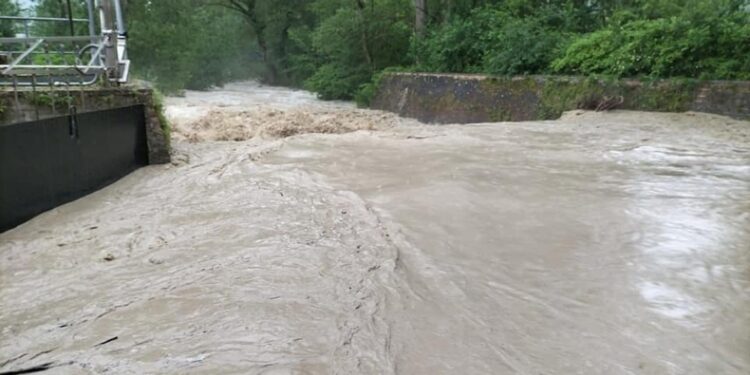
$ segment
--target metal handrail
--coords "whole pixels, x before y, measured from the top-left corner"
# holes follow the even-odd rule
[[[68,1],[68,17],[0,16],[0,21],[22,22],[26,28],[24,37],[0,38],[0,86],[14,86],[35,85],[34,77],[46,76],[51,84],[71,84],[61,82],[59,76],[78,74],[82,80],[79,84],[90,84],[104,74],[108,82],[122,83],[127,82],[130,65],[127,55],[126,44],[127,35],[120,0],[86,0],[88,19],[73,18],[69,0]],[[70,36],[30,36],[29,25],[35,22],[67,22],[70,26]],[[74,23],[88,23],[89,35],[75,35]],[[99,10],[101,35],[96,35],[94,15],[95,7]],[[25,80],[32,78],[32,82],[18,82],[18,78]],[[92,76],[96,79],[88,80]]]
[[[40,38],[29,48],[25,51],[3,70],[1,73],[6,75],[17,65],[30,54],[38,47],[44,42],[44,38]]]
[[[6,37],[0,38],[0,44],[7,43],[27,43],[34,42],[41,38],[48,42],[68,42],[85,41],[89,41],[93,38],[90,36],[47,36],[43,37],[26,37],[10,38]],[[101,40],[103,37],[93,37]]]
[[[96,37],[94,43],[90,43],[92,38],[88,36],[78,36],[74,37],[42,37],[20,38],[0,38],[0,43],[28,44],[32,40],[34,42],[8,64],[0,64],[0,77],[13,77],[13,81],[0,81],[0,86],[35,86],[34,82],[17,81],[16,77],[28,77],[38,76],[40,72],[45,72],[49,77],[59,76],[55,81],[51,81],[50,85],[87,85],[95,83],[103,72],[107,72],[107,68],[102,61],[102,52],[107,43],[105,37]],[[81,49],[75,47],[78,52],[72,53],[79,56],[87,49],[94,48],[88,61],[81,61],[77,58],[75,64],[46,64],[24,63],[30,56],[35,55],[42,45],[53,44],[63,42],[73,43],[74,46],[79,42],[87,42],[86,46]],[[78,82],[60,81],[62,76],[78,75],[82,79]],[[71,54],[70,50],[51,53],[54,54]],[[6,56],[12,56],[19,52],[11,52]]]
[[[84,22],[88,23],[90,21],[87,19],[82,19],[76,18],[70,19],[66,18],[44,17],[34,17],[12,16],[0,16],[0,20],[26,21],[31,21],[54,22],[70,22],[71,20],[74,22]]]

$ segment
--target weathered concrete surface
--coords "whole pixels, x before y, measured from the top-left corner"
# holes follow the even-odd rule
[[[649,82],[634,80],[609,81],[571,77],[550,77],[534,76],[512,77],[496,77],[472,75],[408,73],[390,73],[383,76],[371,107],[393,112],[425,122],[442,123],[468,123],[502,121],[523,121],[558,118],[564,111],[576,109],[594,109],[604,101],[623,102],[616,107],[622,109],[667,112],[679,112],[694,111],[724,115],[738,119],[750,119],[750,81],[707,81],[669,80]]]
[[[156,99],[154,91],[149,88],[117,87],[104,88],[100,87],[87,87],[66,89],[62,88],[30,90],[0,90],[0,126],[22,122],[33,121],[58,116],[68,115],[72,106],[77,113],[81,113],[143,104],[145,108],[146,125],[150,164],[162,164],[170,162],[170,150],[168,125],[161,115],[161,103]]]

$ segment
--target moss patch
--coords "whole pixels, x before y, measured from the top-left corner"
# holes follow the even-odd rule
[[[511,112],[505,109],[499,108],[495,108],[489,112],[489,118],[490,122],[503,122],[512,121],[512,116]]]
[[[545,120],[558,119],[564,111],[578,108],[586,103],[604,95],[604,88],[599,85],[593,80],[575,80],[571,79],[553,78],[546,81],[542,86],[540,93],[540,102],[537,112],[537,118]]]
[[[480,81],[479,86],[483,92],[496,94],[499,92],[503,92],[509,95],[517,96],[521,96],[529,92],[536,92],[539,88],[539,81],[537,77],[528,76],[524,77],[503,77],[491,76]]]
[[[66,109],[72,105],[75,101],[74,97],[63,91],[51,91],[47,92],[37,92],[36,94],[30,93],[25,94],[29,97],[29,102],[33,105],[41,107],[46,107],[54,109]]]
[[[694,98],[698,87],[698,81],[692,80],[670,80],[668,81],[661,81],[651,82],[635,88],[625,89],[623,94],[626,99],[626,106],[632,109],[652,111],[681,112],[689,110],[690,105]]]
[[[623,102],[619,107],[634,110],[672,112],[683,112],[689,109],[698,85],[697,81],[685,80],[670,80],[646,82],[607,80],[598,78],[576,79],[562,79],[550,78],[545,83],[541,92],[540,103],[538,114],[539,119],[557,119],[565,111],[576,109],[595,109],[599,103],[615,98],[621,97]]]
[[[162,93],[156,89],[154,89],[152,98],[154,111],[155,111],[159,121],[162,130],[164,135],[167,148],[171,151],[171,125],[166,117],[164,113],[164,97]]]

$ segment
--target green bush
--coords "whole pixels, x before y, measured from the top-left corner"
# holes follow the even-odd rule
[[[474,18],[454,20],[429,32],[422,40],[413,39],[412,53],[416,56],[418,69],[424,71],[451,72],[480,72],[484,51],[481,44],[477,43],[480,39],[484,26],[482,20]]]
[[[379,74],[378,79],[374,79],[370,82],[361,85],[355,94],[354,99],[358,107],[365,108],[369,107],[375,94],[379,84]]]
[[[163,132],[165,141],[167,148],[171,150],[171,136],[172,128],[171,124],[165,115],[164,94],[160,91],[158,89],[154,89],[152,95],[154,110],[156,113],[160,123],[160,126]]]
[[[337,7],[319,9],[320,24],[314,29],[309,39],[296,32],[291,33],[293,39],[301,45],[302,53],[292,55],[290,59],[293,72],[297,74],[312,71],[311,75],[304,82],[304,87],[315,92],[323,99],[352,99],[356,96],[363,100],[362,91],[372,79],[374,74],[388,67],[408,64],[409,41],[412,32],[409,22],[412,15],[398,11],[410,8],[409,0],[373,0],[367,8],[359,8],[351,2],[343,2]]]
[[[380,72],[374,74],[369,82],[360,85],[354,96],[355,101],[359,107],[369,107],[374,96],[379,86],[380,86],[383,75],[390,72],[400,72],[409,71],[409,68],[399,67],[389,67]]]
[[[304,82],[305,88],[318,94],[320,98],[325,100],[342,99],[348,100],[353,98],[354,94],[362,83],[367,81],[370,77],[367,72],[360,72],[349,70],[348,67],[334,64],[325,64],[318,68],[314,74]]]
[[[482,62],[482,71],[486,73],[506,75],[528,74],[546,72],[551,61],[557,57],[559,52],[566,44],[569,39],[569,34],[548,28],[537,19],[528,18],[524,19],[508,19],[498,28],[489,32],[484,42],[487,51]]]
[[[516,8],[508,9],[509,5],[496,7],[486,7],[478,9],[465,18],[456,19],[440,27],[434,28],[424,39],[416,41],[413,46],[413,52],[416,57],[419,70],[430,71],[483,73],[506,75],[541,73],[547,71],[550,63],[567,44],[573,34],[569,20],[577,17],[564,8],[547,7],[530,16],[519,16]]]
[[[8,16],[18,16],[18,8],[16,4],[10,0],[0,0],[0,14]],[[11,21],[2,20],[4,21],[0,21],[0,37],[14,37],[16,25]]]
[[[129,4],[127,11],[129,31],[128,50],[134,75],[153,82],[165,93],[175,93],[185,88],[203,89],[248,76],[249,57],[254,47],[244,40],[248,31],[243,19],[238,15],[220,7],[206,6],[204,2],[197,0],[161,0],[157,2],[134,1]]]
[[[588,75],[595,74],[605,74],[618,76],[691,77],[722,79],[750,79],[750,17],[746,14],[737,14],[730,17],[713,17],[701,19],[686,16],[630,21],[622,25],[613,24],[606,28],[589,34],[573,42],[561,56],[552,63],[552,68],[557,72]]]

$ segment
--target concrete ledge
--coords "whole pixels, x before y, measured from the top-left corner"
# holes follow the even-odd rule
[[[152,89],[148,88],[116,87],[85,87],[81,88],[71,87],[68,91],[65,87],[53,88],[42,87],[34,91],[27,89],[17,91],[5,89],[0,92],[0,126],[24,122],[33,121],[71,114],[71,108],[75,108],[75,113],[80,114],[108,109],[122,108],[140,104],[144,105],[145,124],[148,146],[149,164],[161,164],[170,162],[169,126],[162,115],[161,103]]]
[[[388,73],[381,78],[371,105],[374,108],[393,112],[428,123],[461,123],[511,121],[523,121],[558,118],[564,111],[576,109],[594,109],[600,105],[615,104],[621,109],[668,112],[696,111],[723,115],[739,119],[750,119],[750,81],[738,81],[660,80],[656,81],[622,80],[606,80],[576,77],[540,76],[503,77],[457,74]]]

